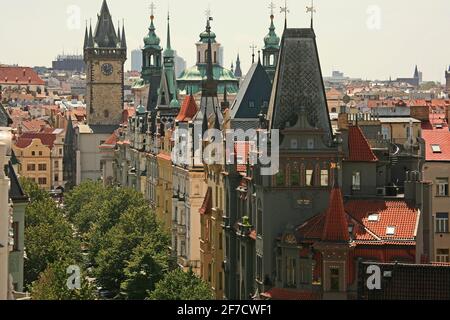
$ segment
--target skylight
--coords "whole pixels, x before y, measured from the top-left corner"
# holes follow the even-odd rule
[[[375,222],[379,221],[379,214],[377,213],[372,213],[374,214],[370,214],[368,217],[368,221],[371,222]]]
[[[441,153],[442,151],[440,145],[431,145],[431,146],[433,153]]]
[[[390,235],[391,236],[395,235],[396,227],[392,226],[388,226],[386,230],[386,235]]]

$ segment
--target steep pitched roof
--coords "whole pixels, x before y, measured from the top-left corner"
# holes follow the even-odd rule
[[[120,40],[117,36],[116,32],[108,6],[106,0],[103,0],[101,11],[99,15],[98,14],[98,19],[94,34],[94,40],[98,47],[115,48],[121,45]]]
[[[321,69],[314,30],[310,29],[291,29],[285,28],[281,43],[280,56],[276,72],[269,106],[268,119],[270,124],[270,128],[278,129],[284,127],[285,123],[289,120],[304,107],[308,116],[308,121],[311,125],[323,130],[330,141],[333,135],[330,122]]]
[[[11,161],[8,164],[7,168],[6,168],[8,176],[11,182],[10,186],[9,195],[13,202],[19,202],[28,201],[28,198],[21,186],[18,178]]]
[[[329,206],[325,216],[324,226],[322,234],[322,241],[335,241],[344,242],[349,241],[349,235],[347,218],[346,214],[344,210],[343,199],[342,194],[340,188],[336,187],[332,189],[330,196]]]
[[[200,209],[199,208],[199,213],[203,215],[209,212],[211,212],[210,211],[212,207],[212,188],[210,187],[208,187],[203,203]]]
[[[36,133],[26,132],[28,133],[23,133],[19,139],[19,141],[22,139],[31,139],[29,140],[37,139],[41,140],[42,144],[47,146],[51,149],[53,148],[55,140],[56,140],[56,134],[50,133]]]
[[[45,83],[33,69],[29,67],[18,67],[4,66],[0,66],[0,84],[9,85],[45,85]]]
[[[180,111],[176,119],[176,121],[182,122],[192,120],[197,113],[198,112],[198,108],[195,99],[192,95],[187,95],[184,100],[181,107]]]
[[[357,245],[374,246],[386,245],[413,246],[416,244],[417,228],[420,217],[419,211],[406,201],[400,200],[389,201],[383,200],[351,200],[345,203],[344,208],[346,213],[347,225],[353,225],[350,241]],[[296,236],[299,241],[321,241],[324,234],[327,212],[310,219],[296,229]],[[342,224],[342,216],[340,219]]]
[[[426,148],[425,149],[425,155],[426,161],[450,161],[450,133],[448,125],[446,123],[442,123],[442,128],[440,129],[436,128],[431,125],[427,127],[422,126],[422,137],[425,141]]]
[[[349,155],[346,161],[359,162],[375,162],[379,160],[375,155],[371,149],[369,144],[366,138],[361,130],[359,126],[350,126],[348,130],[348,143]]]
[[[257,119],[262,107],[263,107],[264,102],[268,105],[270,97],[272,86],[271,82],[263,66],[259,62],[252,65],[242,84],[231,109],[231,119],[252,118]],[[249,106],[251,102],[254,106]]]

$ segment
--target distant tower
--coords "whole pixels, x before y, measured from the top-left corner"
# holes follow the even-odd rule
[[[144,39],[144,47],[142,50],[143,54],[143,58],[142,77],[144,79],[145,83],[150,85],[150,89],[148,99],[147,110],[152,110],[156,107],[157,101],[157,89],[159,86],[161,80],[162,68],[162,49],[160,45],[160,38],[156,35],[155,31],[156,29],[154,25],[154,11],[155,7],[152,2],[151,9],[151,14],[150,19],[151,21],[148,34]]]
[[[236,63],[236,67],[234,73],[234,75],[238,78],[242,78],[242,74],[240,58],[239,54],[238,53]]]
[[[450,94],[450,65],[448,69],[445,73],[446,83],[446,92]]]
[[[87,105],[87,119],[89,125],[118,125],[122,122],[124,71],[124,64],[127,59],[127,49],[125,31],[124,26],[122,26],[122,34],[117,34],[115,30],[106,0],[104,0],[102,6],[95,30],[95,35],[93,35],[91,25],[88,31],[86,26],[84,46],[84,59],[86,63],[87,77],[86,99]]]
[[[271,14],[270,16],[271,22],[268,35],[264,39],[263,58],[263,66],[272,82],[275,76],[276,67],[277,65],[280,48],[280,39],[275,32],[274,17],[274,7],[273,2],[270,7],[271,9]]]
[[[420,73],[418,69],[418,67],[416,64],[413,78],[416,85],[419,86],[421,81],[421,77]]]

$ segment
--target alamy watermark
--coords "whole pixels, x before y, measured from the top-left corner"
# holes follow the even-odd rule
[[[259,165],[261,169],[261,175],[266,176],[273,176],[279,172],[279,131],[275,129],[273,130],[260,130],[250,129],[245,131],[241,129],[235,130],[228,129],[223,131],[215,129],[210,129],[203,133],[200,125],[194,125],[193,129],[177,128],[174,137],[175,145],[172,151],[172,157],[174,162],[179,165],[200,165],[204,164],[209,165],[217,164],[224,165]]]
[[[67,268],[66,272],[69,276],[66,283],[69,290],[77,290],[81,289],[81,271],[80,267],[75,265],[72,265]]]

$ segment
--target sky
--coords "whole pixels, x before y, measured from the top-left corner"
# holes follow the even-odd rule
[[[450,42],[449,38],[450,24],[450,0],[315,0],[316,11],[314,21],[320,58],[324,76],[330,75],[332,70],[340,70],[347,76],[368,79],[383,79],[412,76],[416,63],[423,74],[424,80],[444,82],[444,72],[450,63]],[[97,14],[100,10],[102,0],[1,0],[0,21],[0,63],[30,66],[50,66],[53,59],[60,53],[82,53],[85,22],[91,20],[95,26]],[[166,22],[167,12],[170,6],[172,46],[187,62],[188,66],[195,64],[195,44],[199,39],[199,34],[205,29],[206,11],[209,7],[214,20],[212,27],[225,51],[225,66],[229,67],[239,51],[244,72],[251,66],[251,45],[263,47],[263,38],[267,34],[270,20],[269,0],[155,0],[155,25],[163,46],[166,42]],[[151,0],[107,0],[117,29],[117,21],[124,19],[129,52],[126,67],[130,68],[130,50],[142,46],[144,37],[148,31]],[[309,27],[311,17],[305,11],[311,0],[287,0],[288,10],[288,27],[296,28]],[[280,13],[280,7],[284,6],[284,0],[274,0],[277,34],[281,36],[284,23],[284,15]]]

